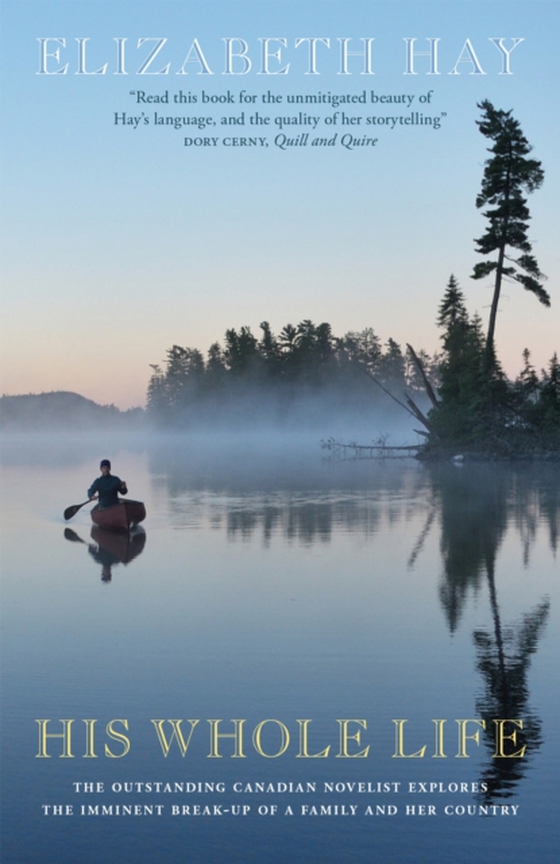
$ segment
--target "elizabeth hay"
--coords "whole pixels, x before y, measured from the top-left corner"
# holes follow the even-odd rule
[[[223,37],[208,45],[194,38],[178,43],[166,37],[145,36],[134,39],[122,36],[99,40],[84,36],[71,38],[59,35],[37,37],[39,52],[36,74],[44,76],[63,76],[69,74],[81,76],[126,75],[150,76],[189,75],[211,76],[217,74],[228,76],[256,75],[282,78],[290,75],[319,76],[323,74],[372,76],[381,71],[377,50],[379,44],[374,37],[349,38],[345,37],[260,37],[251,44],[242,37]],[[440,37],[403,37],[402,42],[391,45],[391,52],[403,75],[509,75],[513,74],[514,52],[525,39],[520,37],[490,37],[476,41],[463,36],[456,40],[442,42]]]

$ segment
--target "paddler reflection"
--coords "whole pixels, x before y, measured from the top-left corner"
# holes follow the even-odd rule
[[[69,528],[64,529],[64,535],[67,540],[82,543],[88,547],[88,554],[102,567],[101,578],[103,582],[110,582],[112,578],[112,568],[120,563],[126,565],[142,553],[146,540],[146,531],[139,525],[134,530],[124,533],[118,533],[94,525],[91,530],[91,537],[94,543],[86,543],[76,532]]]

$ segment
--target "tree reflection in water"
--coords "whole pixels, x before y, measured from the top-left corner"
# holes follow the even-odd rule
[[[476,701],[477,714],[486,722],[484,737],[490,759],[481,776],[487,790],[479,796],[484,803],[511,796],[527,769],[529,760],[542,743],[542,722],[529,703],[528,671],[549,613],[550,604],[547,598],[514,624],[505,626],[501,619],[495,575],[498,552],[510,520],[514,521],[523,541],[523,560],[527,563],[531,542],[535,539],[537,523],[544,518],[549,526],[551,547],[556,550],[558,531],[558,487],[556,482],[544,482],[540,471],[506,470],[501,466],[470,466],[467,472],[446,466],[435,466],[432,472],[434,495],[441,502],[441,549],[444,566],[444,580],[440,590],[440,598],[451,633],[456,630],[469,589],[480,592],[483,580],[487,582],[493,629],[476,629],[473,634],[477,658],[476,667],[484,680],[484,687]],[[523,719],[523,729],[516,729],[516,743],[508,742],[516,752],[525,747],[523,758],[494,758],[496,747],[494,718]]]
[[[337,529],[377,539],[386,527],[398,522],[424,521],[408,560],[409,569],[414,567],[433,531],[441,527],[440,548],[443,572],[438,595],[451,634],[457,631],[469,595],[488,591],[492,625],[486,630],[479,627],[473,631],[477,670],[484,681],[476,700],[477,715],[486,720],[487,761],[482,778],[489,788],[483,797],[485,803],[510,796],[542,743],[541,720],[529,704],[528,672],[532,655],[536,652],[550,608],[546,599],[511,625],[502,624],[495,574],[498,555],[507,532],[515,529],[521,538],[521,559],[526,566],[539,529],[546,528],[553,553],[557,549],[559,532],[560,490],[559,465],[447,464],[424,465],[378,464],[368,472],[363,463],[346,465],[343,476],[325,470],[317,463],[288,462],[256,452],[245,452],[238,458],[226,460],[225,454],[206,462],[193,461],[190,455],[167,450],[155,454],[151,471],[158,476],[169,501],[174,524],[193,527],[206,521],[213,527],[226,526],[229,540],[247,540],[260,532],[266,546],[275,532],[287,539],[305,545],[328,543]],[[495,718],[524,719],[524,729],[517,732],[517,748],[526,747],[524,759],[495,758]]]
[[[531,655],[536,652],[539,638],[549,613],[550,603],[546,599],[529,613],[523,616],[521,622],[510,627],[502,628],[492,573],[488,575],[494,624],[494,634],[479,629],[473,634],[477,655],[477,668],[481,673],[484,680],[484,691],[476,702],[477,713],[486,721],[485,739],[490,753],[495,751],[495,732],[493,718],[523,718],[523,729],[516,730],[515,752],[525,747],[524,758],[493,758],[483,772],[482,780],[486,783],[487,791],[481,796],[486,804],[497,798],[509,797],[525,773],[529,758],[542,745],[541,720],[529,705],[529,692],[527,677]]]

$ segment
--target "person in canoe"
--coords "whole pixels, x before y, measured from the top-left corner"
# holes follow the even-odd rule
[[[87,493],[89,500],[93,500],[97,495],[98,501],[98,508],[103,509],[117,505],[119,502],[118,493],[126,495],[128,491],[126,483],[118,477],[111,474],[111,462],[107,459],[103,459],[100,463],[101,476],[96,479],[89,488]]]

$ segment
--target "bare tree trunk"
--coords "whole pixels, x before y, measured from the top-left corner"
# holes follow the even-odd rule
[[[486,358],[488,367],[493,364],[494,352],[494,336],[501,288],[503,267],[505,255],[505,241],[500,248],[495,281],[494,292],[491,307],[488,328],[486,343]]]
[[[409,407],[410,411],[425,427],[428,431],[436,440],[440,440],[432,425],[423,413],[416,405],[410,397],[406,393],[405,395],[407,404]]]
[[[508,165],[505,187],[504,199],[505,203],[505,214],[504,223],[502,227],[502,241],[500,247],[495,279],[494,292],[491,307],[486,344],[486,363],[488,371],[494,364],[494,336],[504,267],[505,251],[507,243],[507,232],[509,220],[510,184],[512,152],[510,147],[510,157]]]
[[[439,401],[426,374],[424,367],[420,359],[415,352],[411,345],[407,342],[407,348],[421,376],[428,396],[434,407],[439,406]]]
[[[429,421],[409,396],[405,392],[406,405],[398,399],[374,377],[368,369],[363,366],[359,366],[362,370],[384,392],[409,414],[419,420],[433,437],[438,441],[440,441],[439,437]]]

